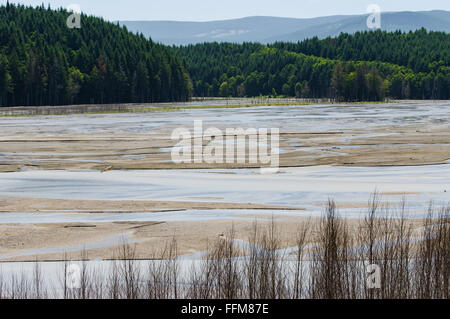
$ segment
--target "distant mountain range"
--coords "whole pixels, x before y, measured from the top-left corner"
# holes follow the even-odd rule
[[[119,23],[126,26],[130,31],[141,33],[155,41],[170,45],[174,44],[181,45],[205,42],[233,42],[237,43],[252,42],[271,43],[277,41],[298,41],[315,36],[322,38],[338,35],[342,32],[353,33],[357,31],[369,30],[366,24],[368,15],[342,15],[304,19],[270,17],[258,16],[229,20],[205,22],[150,21],[120,21]],[[406,32],[424,27],[428,30],[450,32],[450,11],[436,11],[404,12],[386,12],[381,15],[381,24],[382,30],[392,31],[399,30]]]

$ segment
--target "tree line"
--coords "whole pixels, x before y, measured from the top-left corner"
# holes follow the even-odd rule
[[[413,32],[403,33],[401,31],[391,32],[380,31],[382,30],[373,31],[357,32],[351,35],[346,33],[341,33],[338,37],[332,38],[330,37],[320,40],[316,37],[296,43],[280,42],[275,43],[271,46],[279,49],[321,57],[346,61],[381,61],[408,67],[415,72],[427,72],[434,71],[442,65],[450,66],[450,34],[443,32],[428,32],[423,28]]]
[[[226,97],[281,96],[311,98],[330,98],[342,101],[381,101],[387,97],[398,99],[450,99],[450,35],[442,32],[428,32],[423,29],[408,33],[379,31],[359,32],[321,40],[314,38],[295,43],[278,42],[270,45],[254,43],[233,44],[229,43],[207,43],[176,47],[169,47],[156,43],[140,34],[131,34],[126,28],[99,18],[81,15],[81,29],[71,29],[65,24],[70,13],[62,9],[54,10],[40,6],[35,8],[7,3],[0,7],[0,106],[130,103],[177,101],[187,101],[192,95],[202,97]]]
[[[190,99],[192,91],[190,78],[185,66],[168,48],[144,37],[130,33],[126,28],[99,18],[81,15],[81,29],[69,29],[65,23],[70,14],[65,9],[53,10],[42,6],[34,8],[21,5],[14,5],[9,3],[0,7],[0,106],[31,105],[49,105],[140,102],[183,101]]]
[[[391,33],[382,31],[359,32],[353,35],[343,34],[334,39],[328,38],[324,40],[312,39],[297,43],[277,43],[267,46],[255,43],[234,44],[228,43],[206,43],[171,48],[180,58],[184,59],[192,79],[194,96],[231,96],[236,97],[266,95],[279,96],[292,96],[308,98],[331,98],[342,101],[380,101],[388,97],[399,99],[450,99],[450,68],[449,55],[450,35],[442,32],[428,32],[422,29],[415,32],[404,33],[398,32]]]

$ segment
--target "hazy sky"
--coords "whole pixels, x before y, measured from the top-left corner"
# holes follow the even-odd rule
[[[364,14],[369,4],[378,4],[383,11],[413,11],[438,9],[450,11],[450,0],[319,0],[194,0],[89,0],[10,0],[10,2],[32,5],[49,4],[55,8],[62,6],[66,7],[71,4],[78,4],[85,13],[101,16],[109,20],[170,20],[193,21],[205,21],[236,18],[258,15],[288,17],[303,18],[342,14]],[[7,0],[1,0],[3,4]]]

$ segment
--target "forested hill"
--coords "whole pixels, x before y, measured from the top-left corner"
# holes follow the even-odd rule
[[[420,29],[415,32],[403,33],[399,31],[390,33],[388,32],[357,32],[355,35],[343,34],[335,38],[328,38],[320,40],[316,37],[296,43],[289,43],[283,42],[275,43],[273,47],[290,51],[333,59],[345,60],[382,61],[404,66],[410,68],[416,72],[428,72],[434,69],[436,64],[446,65],[450,66],[450,34],[443,32],[428,32],[424,29]]]
[[[325,97],[347,101],[382,100],[386,97],[401,99],[450,99],[450,34],[438,32],[428,32],[423,29],[408,33],[379,31],[359,32],[353,35],[343,34],[337,38],[328,38],[320,41],[316,38],[295,44],[289,43],[276,43],[269,46],[250,43],[239,44],[221,43],[208,43],[177,47],[172,47],[175,53],[185,60],[193,82],[195,96],[243,96],[276,95],[294,96],[308,98],[321,98]]]
[[[110,23],[98,18],[81,15],[81,29],[69,29],[65,23],[70,14],[64,10],[55,11],[42,7],[34,8],[7,4],[0,7],[0,106],[23,105],[54,105],[88,103],[152,102],[163,101],[183,101],[189,98],[191,91],[189,75],[182,63],[168,48],[137,35],[128,32],[126,28]]]
[[[237,96],[281,95],[309,98],[331,98],[342,101],[382,100],[388,97],[399,99],[450,99],[450,34],[441,32],[428,32],[423,29],[408,33],[379,31],[359,32],[321,40],[315,38],[296,43],[279,42],[269,45],[254,43],[233,44],[227,43],[208,43],[177,47],[167,47],[139,35],[132,34],[124,27],[93,17],[81,15],[81,29],[69,29],[65,23],[70,14],[64,10],[51,10],[44,7],[31,8],[8,3],[0,8],[0,106],[29,105],[58,105],[71,104],[182,101],[189,99],[191,95],[200,96]]]

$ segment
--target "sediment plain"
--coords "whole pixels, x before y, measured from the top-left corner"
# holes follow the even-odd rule
[[[180,255],[193,254],[207,250],[208,244],[233,228],[238,239],[245,240],[254,222],[267,224],[274,220],[283,235],[283,247],[295,246],[295,232],[306,221],[314,223],[329,199],[335,199],[342,214],[356,224],[366,210],[370,195],[375,191],[379,192],[381,204],[395,209],[405,199],[411,214],[411,222],[417,229],[431,200],[435,206],[449,205],[450,199],[450,102],[407,101],[395,103],[365,104],[284,105],[226,108],[197,107],[145,113],[84,114],[0,117],[0,260],[10,261],[61,260],[65,254],[76,259],[85,248],[90,259],[107,259],[113,257],[114,248],[123,241],[136,245],[138,259],[150,258],[172,238],[178,238]],[[256,164],[180,164],[172,161],[171,152],[176,142],[170,138],[173,130],[181,127],[192,131],[195,120],[203,120],[203,128],[214,127],[226,132],[226,128],[280,128],[280,171],[276,174],[263,175]]]

